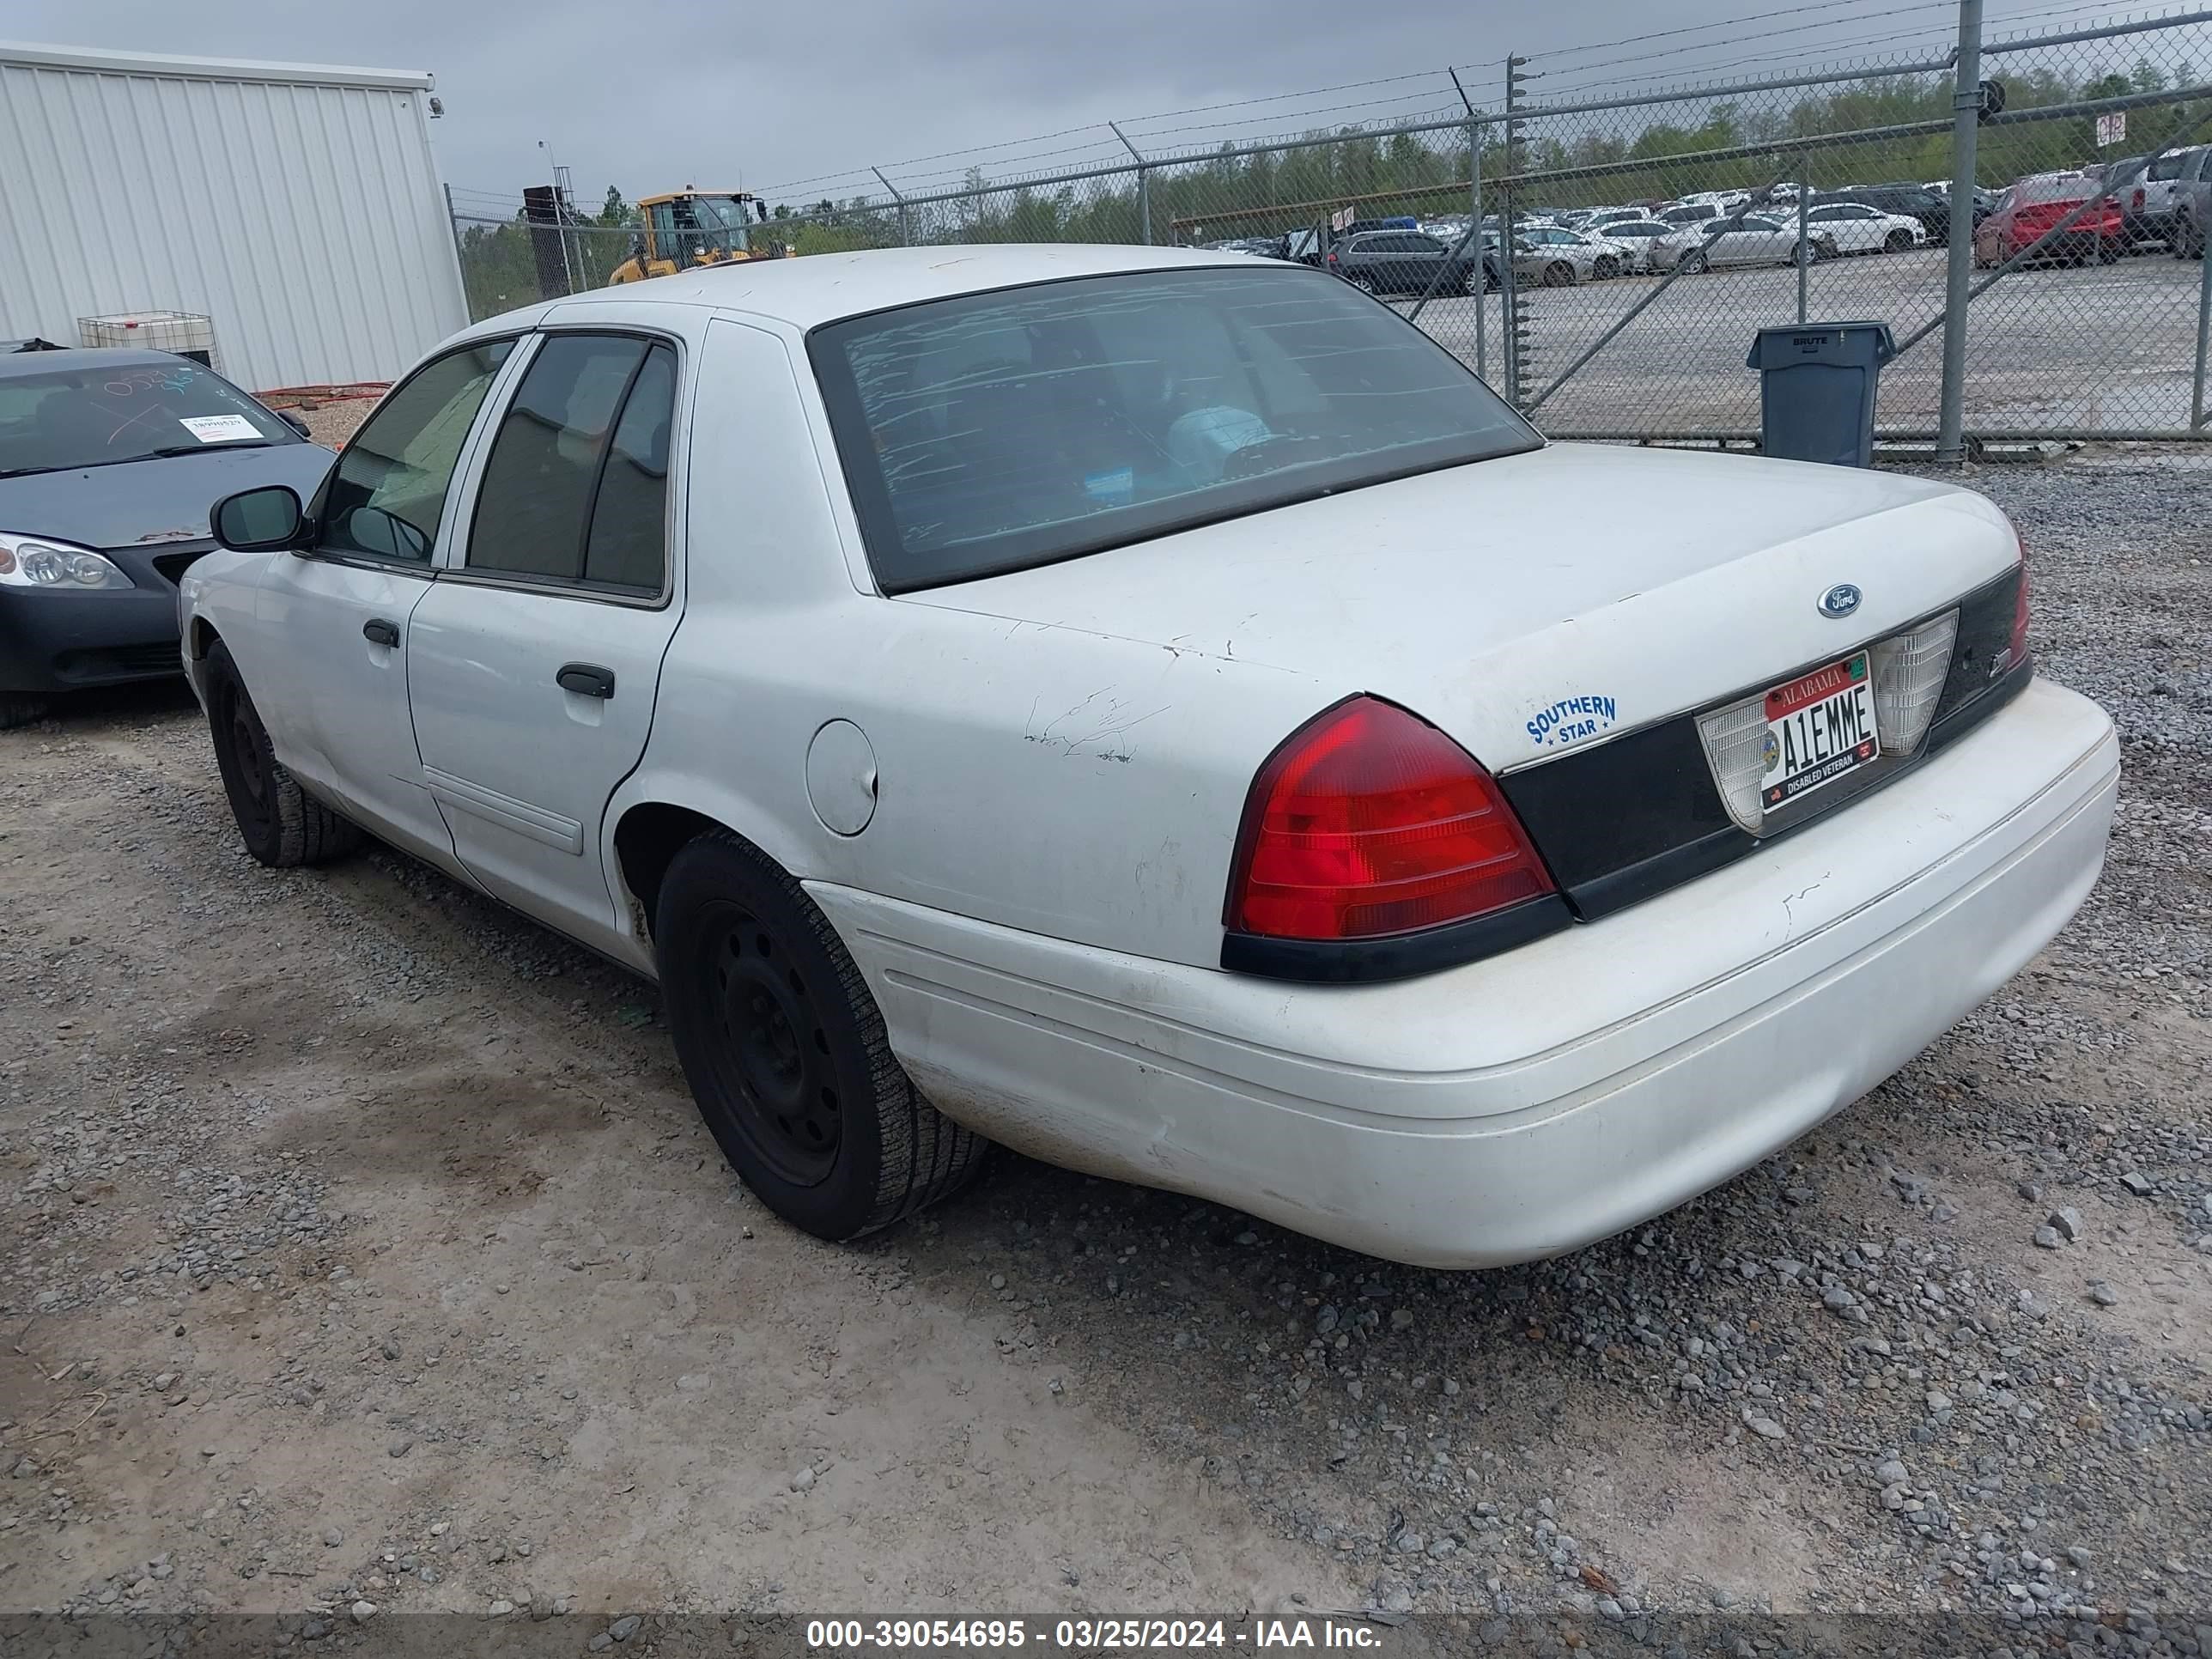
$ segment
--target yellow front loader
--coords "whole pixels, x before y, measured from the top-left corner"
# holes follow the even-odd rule
[[[702,191],[688,185],[679,191],[643,198],[637,204],[644,220],[642,228],[634,240],[630,257],[611,273],[611,286],[723,264],[787,256],[791,250],[768,237],[765,204],[747,191]]]

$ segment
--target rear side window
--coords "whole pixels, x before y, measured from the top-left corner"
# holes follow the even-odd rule
[[[629,336],[556,334],[544,341],[502,418],[486,464],[465,557],[468,569],[562,584],[580,583],[649,592],[660,590],[665,561],[667,467],[675,384],[675,356],[671,347]]]
[[[591,517],[584,563],[585,581],[642,591],[657,591],[662,584],[665,555],[669,457],[676,382],[676,354],[665,345],[654,345],[641,369],[616,427]]]

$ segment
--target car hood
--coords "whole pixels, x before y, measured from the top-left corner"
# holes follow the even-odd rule
[[[1577,697],[1601,699],[1606,728],[1623,729],[1710,702],[1896,630],[2009,568],[2018,548],[2008,522],[1986,499],[1949,485],[1869,471],[1705,453],[1554,443],[1543,449],[1351,491],[1056,564],[905,596],[908,600],[1135,641],[1300,678],[1313,708],[1360,690],[1392,698],[1437,721],[1494,769],[1547,757],[1557,746],[1544,714]],[[1837,583],[1861,589],[1864,604],[1845,623],[1821,614],[1820,598]],[[1613,503],[1634,523],[1596,532],[1575,515],[1595,503]]]
[[[33,474],[0,480],[0,531],[44,536],[107,550],[207,538],[213,503],[233,492],[267,484],[289,484],[305,499],[319,487],[334,458],[332,452],[312,442],[227,450]]]

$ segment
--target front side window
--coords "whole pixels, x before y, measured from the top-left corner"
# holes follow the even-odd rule
[[[495,376],[514,343],[499,339],[466,347],[433,362],[391,393],[369,417],[337,461],[320,501],[318,550],[427,565],[435,542],[451,482],[464,443]]]
[[[635,337],[563,333],[545,339],[502,416],[483,470],[464,562],[469,570],[565,584],[589,582],[656,592],[662,580],[669,441],[675,380],[673,349]]]
[[[40,373],[0,378],[0,477],[191,454],[209,449],[266,447],[305,441],[276,415],[218,375],[188,360],[147,351],[143,362],[66,367],[72,352],[50,354],[64,366]]]
[[[1359,485],[1536,448],[1541,440],[1460,362],[1428,336],[1339,283],[1298,268],[1231,269],[1133,273],[1052,283],[902,307],[815,329],[808,344],[878,581],[893,592],[1040,564]]]

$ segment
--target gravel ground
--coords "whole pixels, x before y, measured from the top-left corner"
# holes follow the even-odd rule
[[[1593,1629],[1642,1633],[1652,1615],[1975,1615],[2019,1652],[2069,1638],[2136,1653],[2212,1650],[2212,1166],[2207,851],[2212,849],[2212,591],[2196,459],[2134,454],[1977,471],[2033,549],[2037,647],[2047,671],[2112,709],[2127,744],[2123,804],[2106,875],[2073,926],[2017,981],[1858,1106],[1733,1182],[1632,1233],[1544,1265],[1449,1276],[1374,1262],[1200,1204],[1003,1158],[976,1189],[882,1241],[838,1250],[790,1233],[743,1195],[696,1124],[650,989],[394,855],[274,875],[240,852],[188,698],[116,696],[0,740],[0,933],[11,1019],[0,1084],[0,1609],[285,1612],[325,1629],[394,1609],[563,1620],[577,1651],[624,1614],[751,1611],[1344,1607],[1466,1615],[1468,1639],[1514,1644],[1505,1620],[1577,1615]]]

